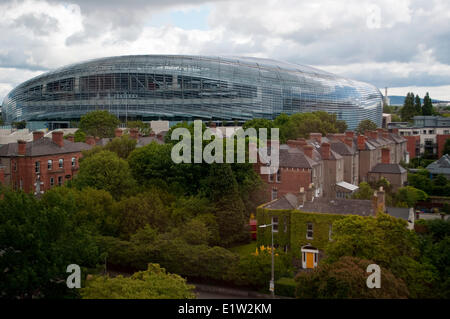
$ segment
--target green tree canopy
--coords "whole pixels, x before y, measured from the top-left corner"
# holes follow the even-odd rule
[[[152,130],[149,123],[145,123],[139,120],[135,121],[128,121],[127,123],[127,127],[131,129],[131,128],[135,128],[139,130],[139,133],[143,136],[149,136],[152,131]]]
[[[125,135],[120,137],[116,137],[106,144],[104,148],[106,150],[116,153],[120,158],[127,159],[129,155],[135,148],[137,143],[135,139],[131,139],[129,135]]]
[[[381,268],[381,287],[376,289],[367,289],[366,282],[368,276],[367,267],[375,262],[369,260],[353,257],[345,256],[340,258],[335,262],[331,264],[322,264],[312,272],[301,272],[295,279],[297,283],[296,298],[317,299],[345,299],[349,298],[366,299],[372,299],[377,298],[388,299],[407,298],[409,294],[407,287],[403,281],[397,278],[386,268]]]
[[[131,277],[124,277],[121,275],[113,278],[101,276],[95,276],[90,280],[86,280],[86,287],[81,289],[81,295],[83,299],[194,299],[195,295],[193,291],[194,286],[187,284],[185,279],[175,274],[168,273],[157,264],[148,264],[147,270],[134,273]]]
[[[408,93],[405,99],[404,104],[401,110],[400,109],[400,114],[402,121],[408,122],[411,121],[414,116],[417,115],[415,105],[415,100],[414,93]]]
[[[111,193],[116,198],[132,193],[135,189],[136,183],[132,176],[129,166],[126,160],[119,158],[117,154],[109,151],[104,150],[86,158],[80,162],[80,171],[73,180],[73,184],[78,188],[90,187],[98,189],[103,189]]]
[[[373,131],[377,129],[377,124],[372,121],[368,119],[367,119],[360,122],[356,130],[357,133],[360,134],[364,134],[368,131]]]
[[[99,110],[90,112],[82,116],[80,120],[79,129],[88,135],[101,138],[110,137],[114,137],[114,131],[120,123],[119,119],[114,115],[106,111]]]
[[[433,115],[434,112],[432,102],[428,92],[427,92],[424,98],[422,110],[422,115],[427,116]]]

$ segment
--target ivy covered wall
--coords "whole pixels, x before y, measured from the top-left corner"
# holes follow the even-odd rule
[[[330,226],[335,220],[346,217],[346,215],[339,215],[319,213],[304,212],[297,210],[270,210],[259,207],[257,210],[257,215],[258,225],[266,224],[270,224],[273,217],[278,217],[279,222],[278,233],[274,233],[274,243],[282,249],[286,244],[293,254],[300,259],[301,256],[301,247],[309,243],[320,250],[325,250],[329,240],[329,234]],[[265,245],[263,246],[271,245],[271,231],[270,227],[266,228],[258,228],[257,239],[258,246]],[[313,223],[313,239],[307,239],[307,223]],[[285,232],[285,223],[287,223],[286,228]]]

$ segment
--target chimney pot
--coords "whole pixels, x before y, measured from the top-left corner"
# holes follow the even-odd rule
[[[63,147],[64,143],[63,136],[64,133],[61,131],[53,131],[52,134],[52,141],[58,145],[59,147]]]
[[[75,142],[74,139],[74,135],[69,135],[68,137],[67,135],[67,140],[73,143]]]
[[[346,143],[349,147],[353,147],[353,138],[349,137],[346,137],[345,140],[345,145]]]

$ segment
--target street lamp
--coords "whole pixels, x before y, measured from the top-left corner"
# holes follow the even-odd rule
[[[274,291],[275,290],[274,283],[274,252],[273,233],[273,226],[274,226],[273,222],[270,224],[260,225],[259,228],[262,228],[271,227],[272,246],[271,251],[271,260],[272,258],[271,273],[270,288],[272,298],[276,297],[275,296]]]

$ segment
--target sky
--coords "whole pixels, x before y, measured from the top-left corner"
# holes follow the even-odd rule
[[[14,87],[24,81],[54,68],[98,57],[137,54],[193,54],[229,56],[251,56],[268,58],[316,67],[346,77],[371,83],[384,92],[384,87],[389,87],[388,95],[404,95],[411,91],[423,95],[428,91],[433,99],[450,100],[450,1],[446,0],[277,0],[157,0],[66,0],[0,0],[0,101]]]

